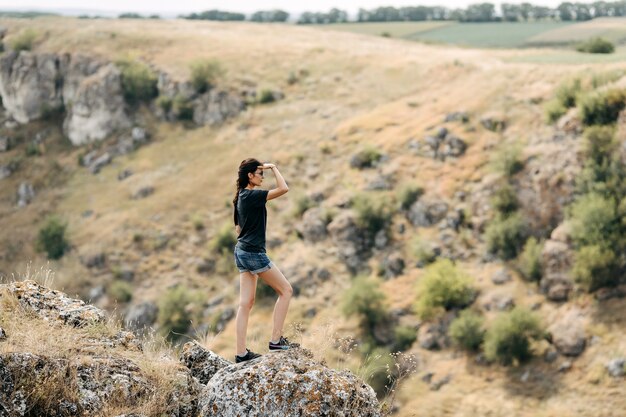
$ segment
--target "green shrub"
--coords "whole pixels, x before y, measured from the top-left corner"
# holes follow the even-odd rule
[[[107,292],[113,300],[123,303],[129,302],[132,298],[132,287],[129,283],[124,281],[116,280],[111,283],[108,287]]]
[[[223,225],[221,229],[217,232],[213,238],[210,243],[210,248],[215,252],[222,254],[232,252],[237,242],[234,232],[234,227],[229,223]]]
[[[613,155],[619,145],[614,138],[615,130],[613,126],[592,126],[585,129],[583,147],[584,157],[596,164],[602,164]]]
[[[156,101],[156,105],[166,114],[167,114],[172,110],[173,106],[173,98],[166,96],[159,96]]]
[[[495,153],[491,163],[495,170],[505,175],[505,177],[509,178],[521,171],[524,167],[524,163],[522,159],[522,149],[518,144],[513,145],[501,146],[499,150]]]
[[[530,237],[526,242],[522,251],[518,259],[518,267],[520,272],[525,279],[533,281],[539,281],[542,275],[542,245],[534,237]]]
[[[17,52],[24,51],[31,51],[37,38],[37,33],[32,29],[24,29],[17,35],[11,39],[10,45],[13,50]]]
[[[565,81],[560,84],[557,88],[555,95],[557,102],[567,109],[576,106],[577,98],[582,91],[582,84],[580,78],[574,78]]]
[[[48,259],[60,259],[69,248],[69,243],[65,235],[66,231],[67,225],[61,222],[59,218],[52,216],[47,219],[44,224],[39,230],[37,242],[36,246],[39,251],[46,251]]]
[[[611,237],[615,235],[619,230],[619,218],[616,211],[616,204],[612,199],[604,197],[598,194],[589,194],[579,197],[570,208],[571,230],[571,235],[576,246],[593,245],[603,242],[612,240]]]
[[[546,103],[544,107],[547,123],[554,123],[560,119],[567,111],[567,108],[561,103],[557,99],[551,100]]]
[[[365,335],[370,334],[376,325],[385,321],[388,317],[387,309],[385,303],[386,297],[379,287],[379,281],[372,278],[361,276],[354,278],[352,284],[343,297],[342,312],[349,317],[355,315],[359,317],[360,327]]]
[[[352,168],[356,168],[360,169],[369,168],[373,167],[378,161],[380,161],[383,155],[379,150],[373,147],[368,146],[354,155],[353,156],[350,162]]]
[[[366,357],[357,373],[365,382],[373,388],[376,393],[378,398],[383,398],[387,392],[387,388],[392,381],[394,368],[394,361],[388,350],[379,347],[368,349],[365,345],[363,350]]]
[[[518,207],[518,203],[517,196],[515,190],[511,184],[505,183],[496,190],[492,198],[491,202],[493,207],[500,213],[504,214],[508,214],[514,212]]]
[[[626,74],[626,71],[622,69],[615,69],[593,74],[591,80],[591,86],[595,89],[614,82],[619,80],[623,76]]]
[[[398,202],[399,200],[401,210],[408,210],[419,197],[424,194],[424,188],[418,185],[414,184],[408,184],[401,188],[398,194]]]
[[[25,148],[25,152],[26,156],[30,157],[35,156],[39,156],[41,155],[41,151],[39,145],[36,145],[38,144],[30,142]]]
[[[219,62],[213,59],[203,60],[196,61],[191,64],[191,83],[196,92],[201,94],[205,92],[214,85],[218,78],[224,75],[225,71]]]
[[[542,326],[538,317],[526,309],[517,307],[509,312],[502,313],[497,317],[492,325],[487,331],[484,344],[484,352],[487,359],[498,362],[504,365],[509,365],[516,361],[520,363],[528,360],[532,355],[530,347],[533,340],[538,340],[544,336],[544,331]]]
[[[188,306],[193,302],[193,295],[186,287],[180,285],[168,290],[159,301],[159,307],[157,319],[161,332],[171,340],[175,340],[187,331],[191,323],[192,315]]]
[[[372,239],[379,231],[387,229],[391,221],[392,214],[382,199],[376,199],[365,194],[361,194],[354,197],[351,201],[351,206],[356,214],[356,225],[361,229],[367,231]]]
[[[297,196],[293,199],[294,204],[293,213],[293,217],[300,218],[304,212],[311,208],[315,205],[314,201],[306,195],[302,194]]]
[[[603,38],[599,37],[595,37],[577,45],[576,49],[578,52],[591,53],[600,53],[605,54],[614,53],[615,47],[613,43]]]
[[[469,351],[477,351],[483,342],[485,334],[484,323],[484,319],[479,314],[465,309],[450,325],[448,332],[453,342],[458,346]]]
[[[418,236],[415,236],[411,241],[411,251],[414,256],[419,263],[423,265],[426,265],[430,264],[436,260],[437,256],[433,248],[433,246]]]
[[[582,97],[579,103],[579,108],[582,120],[585,125],[603,125],[615,123],[620,113],[626,105],[626,92],[620,88],[593,92]]]
[[[418,315],[424,319],[430,319],[442,310],[449,310],[453,308],[463,308],[470,304],[474,299],[475,291],[472,286],[472,279],[449,260],[447,259],[439,259],[427,268],[423,276],[419,282],[418,299],[416,303],[416,311]]]
[[[583,246],[576,251],[575,261],[573,269],[573,274],[576,280],[585,286],[588,291],[594,291],[603,287],[615,285],[619,283],[621,276],[617,257],[614,251],[610,248],[599,245],[593,245],[589,246]]]
[[[273,92],[269,89],[265,89],[260,92],[258,100],[258,103],[262,104],[266,104],[271,103],[275,101],[275,97]]]
[[[417,338],[417,333],[416,329],[410,326],[396,326],[394,329],[394,340],[392,350],[394,352],[401,352],[406,350],[410,348],[413,344]]]
[[[485,236],[488,252],[496,255],[506,260],[515,258],[525,242],[526,234],[526,228],[522,216],[518,213],[513,213],[509,215],[498,214],[495,219],[487,225],[485,232]]]
[[[177,95],[173,100],[172,105],[173,110],[175,115],[178,120],[193,120],[193,116],[194,110],[191,101],[187,98],[181,95]]]
[[[122,87],[125,100],[130,104],[136,104],[140,102],[146,102],[151,100],[158,95],[157,82],[157,76],[147,65],[137,61],[123,60],[117,62],[117,66],[120,68],[121,74]]]

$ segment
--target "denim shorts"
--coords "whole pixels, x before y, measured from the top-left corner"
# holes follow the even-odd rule
[[[235,247],[234,254],[235,263],[240,273],[249,272],[253,274],[257,274],[268,270],[272,267],[272,263],[266,253],[257,253],[247,252]]]

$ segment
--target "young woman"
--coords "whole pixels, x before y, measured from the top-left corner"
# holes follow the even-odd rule
[[[249,314],[254,303],[258,276],[279,294],[273,313],[273,328],[269,347],[270,351],[284,350],[297,346],[281,335],[289,304],[293,291],[291,286],[279,269],[268,258],[265,247],[267,215],[266,202],[279,197],[288,192],[288,186],[275,165],[270,163],[260,163],[257,159],[250,158],[241,162],[238,172],[237,192],[233,201],[234,209],[234,221],[238,237],[234,252],[235,263],[240,273],[240,300],[236,320],[236,364],[262,356],[246,348],[246,337]],[[269,191],[255,188],[262,184],[265,170],[271,170],[276,178],[277,187]]]

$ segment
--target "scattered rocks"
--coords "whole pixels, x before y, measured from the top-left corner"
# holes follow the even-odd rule
[[[294,296],[306,295],[311,296],[315,294],[319,286],[321,285],[330,278],[330,274],[328,270],[322,267],[312,266],[299,256],[283,264],[285,275],[290,277],[290,282],[292,286]]]
[[[626,284],[622,284],[615,287],[607,287],[599,289],[595,294],[596,299],[600,301],[605,301],[609,299],[616,298],[622,298],[626,297]]]
[[[432,382],[430,385],[430,390],[433,391],[437,391],[442,387],[452,381],[452,375],[449,374],[437,381]]]
[[[544,357],[544,361],[547,363],[552,363],[556,361],[558,357],[558,353],[556,349],[552,348],[550,348],[545,352]]]
[[[129,169],[125,169],[119,172],[117,177],[118,181],[122,181],[127,178],[133,175],[133,171]]]
[[[447,333],[448,328],[453,319],[456,317],[456,313],[451,311],[447,313],[442,317],[438,319],[434,322],[425,324],[420,327],[418,333],[418,342],[421,347],[428,350],[436,350],[448,347],[450,343]]]
[[[586,334],[584,328],[583,313],[577,309],[571,309],[561,316],[559,320],[550,327],[551,332],[554,345],[561,354],[567,356],[579,356],[584,350],[586,346]]]
[[[206,385],[220,369],[233,365],[233,363],[226,360],[195,342],[187,342],[183,347],[180,360],[191,371],[191,375],[196,378],[201,384]]]
[[[106,254],[103,252],[96,252],[80,256],[81,263],[88,268],[101,268],[105,266],[106,262]]]
[[[12,169],[11,169],[10,165],[0,165],[0,180],[2,180],[9,177],[12,173]]]
[[[31,183],[26,182],[22,182],[18,187],[17,196],[18,200],[17,207],[23,207],[29,204],[33,201],[35,196],[35,192],[33,187]]]
[[[131,199],[140,199],[145,198],[153,194],[155,190],[156,189],[152,186],[146,186],[141,188],[136,191],[131,195]]]
[[[363,269],[366,259],[371,255],[371,240],[365,231],[361,229],[356,225],[355,214],[352,210],[346,210],[335,216],[327,228],[335,246],[340,260],[353,272]]]
[[[503,118],[491,117],[487,116],[480,119],[481,125],[486,129],[490,131],[497,132],[503,132],[506,127],[506,122]]]
[[[448,211],[448,204],[440,200],[420,198],[412,205],[407,213],[407,218],[415,227],[429,227],[444,219]]]
[[[510,281],[511,281],[512,278],[509,272],[504,268],[497,270],[491,278],[492,282],[496,285],[502,285]]]
[[[200,396],[199,408],[201,417],[216,416],[231,417],[247,415],[291,415],[375,417],[381,416],[374,390],[349,372],[330,369],[314,360],[312,353],[304,349],[289,349],[291,350],[270,355],[264,355],[260,358],[220,369],[210,380]]]
[[[569,276],[569,272],[572,264],[572,252],[568,245],[562,242],[551,240],[545,242],[542,252],[542,259],[544,267],[544,273],[540,285],[541,290],[546,294],[547,298],[553,301],[566,301],[573,287],[573,282]]]
[[[405,262],[401,255],[397,253],[393,253],[385,257],[382,264],[383,273],[385,278],[388,279],[394,278],[401,275],[404,271],[405,266]]]
[[[196,124],[203,125],[213,125],[223,123],[224,121],[237,115],[246,108],[246,104],[239,96],[223,91],[213,89],[194,100],[193,106],[193,120]]]
[[[479,304],[483,306],[486,311],[505,311],[510,310],[515,307],[515,301],[511,294],[505,289],[501,288],[486,293],[480,296]]]
[[[7,339],[7,335],[5,330],[4,329],[0,327],[0,341],[6,340]]]
[[[80,327],[92,322],[104,322],[106,313],[102,310],[93,306],[85,304],[83,301],[69,298],[64,293],[44,287],[32,280],[21,281],[12,282],[4,286],[19,299],[21,305],[31,310],[39,316],[47,320],[58,320],[66,324]]]
[[[159,308],[157,306],[154,302],[147,301],[140,304],[131,306],[124,319],[125,327],[134,331],[140,331],[149,327],[156,322]]]
[[[468,123],[470,117],[468,112],[462,111],[455,111],[457,112],[448,113],[445,117],[444,122],[449,122],[460,121],[463,123]]]
[[[557,371],[561,373],[569,371],[572,367],[572,362],[570,361],[565,361],[559,365],[557,369]]]
[[[2,136],[0,136],[0,152],[6,152],[10,150],[12,145],[12,141],[10,137]]]
[[[441,126],[435,135],[427,136],[423,142],[425,146],[418,147],[425,150],[424,156],[427,156],[444,161],[446,158],[453,157],[460,157],[465,153],[467,146],[463,140],[449,132],[447,128]]]
[[[96,158],[89,164],[88,168],[92,174],[96,174],[100,172],[101,168],[111,163],[112,159],[111,155],[107,152]]]
[[[623,377],[626,373],[625,369],[626,363],[626,358],[615,358],[610,361],[605,365],[609,375],[615,378]]]
[[[148,136],[146,130],[140,127],[133,127],[131,131],[131,136],[133,141],[139,143],[143,143],[147,140]]]
[[[296,226],[296,230],[300,233],[305,240],[315,243],[324,240],[327,235],[327,231],[324,210],[318,207],[314,207],[305,211],[302,217],[302,221]]]

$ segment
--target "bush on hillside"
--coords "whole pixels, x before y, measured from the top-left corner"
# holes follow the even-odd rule
[[[356,225],[361,229],[367,231],[372,239],[380,230],[386,230],[391,222],[392,214],[382,199],[376,199],[365,194],[361,194],[354,197],[351,201],[351,208],[356,212]]]
[[[500,213],[504,214],[508,214],[513,212],[518,209],[519,204],[517,198],[516,192],[512,185],[505,183],[496,190],[491,200],[492,206]]]
[[[156,101],[156,105],[166,114],[167,114],[172,110],[173,106],[173,98],[166,96],[159,96]]]
[[[305,211],[315,206],[315,202],[311,198],[304,194],[296,196],[293,200],[293,213],[294,217],[299,218],[303,215]]]
[[[555,93],[555,97],[558,103],[567,109],[576,106],[577,98],[582,91],[582,83],[580,78],[575,78],[564,81],[557,88]]]
[[[484,343],[484,352],[487,359],[498,362],[504,365],[509,365],[516,361],[520,363],[524,362],[531,358],[532,354],[531,349],[531,342],[543,338],[545,333],[539,319],[536,315],[524,308],[517,307],[509,312],[501,313],[487,331]]]
[[[158,95],[157,82],[157,76],[147,65],[137,61],[123,60],[117,62],[117,66],[120,68],[122,76],[122,86],[125,100],[130,104],[137,104],[140,102],[146,102],[151,100]]]
[[[259,95],[258,102],[260,104],[267,104],[276,101],[276,97],[273,91],[269,89],[262,89]]]
[[[617,215],[615,200],[594,193],[584,195],[580,197],[574,202],[570,208],[571,230],[571,236],[576,246],[594,245],[603,242],[611,242],[613,237],[619,234],[621,228],[618,213]]]
[[[432,245],[423,239],[416,235],[411,241],[411,252],[415,257],[419,264],[424,266],[433,263],[437,259],[437,255]]]
[[[519,172],[524,168],[524,162],[522,158],[522,148],[517,144],[512,145],[503,145],[494,155],[491,161],[492,165],[496,171],[502,173],[505,177],[510,178]]]
[[[394,329],[394,340],[392,348],[392,352],[400,352],[405,351],[411,347],[417,338],[417,332],[415,328],[410,326],[396,326]]]
[[[576,252],[575,261],[573,269],[574,278],[580,283],[589,291],[591,292],[603,287],[615,286],[619,283],[621,276],[617,257],[613,249],[599,245],[592,245],[579,248]]]
[[[61,222],[59,218],[52,216],[47,219],[39,231],[36,245],[38,250],[46,252],[48,259],[60,259],[69,248],[69,243],[66,237],[66,231],[67,225]]]
[[[526,239],[526,227],[521,215],[518,212],[507,215],[500,214],[486,226],[485,235],[488,252],[496,255],[505,260],[515,258],[521,249]]]
[[[416,184],[407,184],[401,188],[399,192],[397,197],[400,205],[401,210],[408,210],[419,197],[424,194],[424,188]]]
[[[37,37],[37,33],[32,29],[25,29],[17,35],[11,39],[10,45],[13,50],[17,52],[24,51],[30,51],[33,49],[35,41]]]
[[[576,49],[578,52],[599,54],[605,54],[614,53],[615,47],[613,43],[603,38],[599,37],[594,37],[576,46]]]
[[[595,125],[605,125],[614,123],[617,121],[619,114],[626,106],[626,91],[619,89],[611,89],[607,90],[597,91],[584,95],[579,101],[579,106],[581,118],[583,123],[588,126]]]
[[[210,243],[210,247],[214,252],[222,254],[228,253],[233,251],[236,244],[237,244],[237,240],[234,233],[234,226],[229,223],[225,223],[221,228],[214,236]]]
[[[344,314],[349,317],[354,315],[358,316],[361,329],[365,335],[370,334],[376,325],[385,321],[388,317],[384,293],[380,290],[378,281],[368,277],[361,276],[354,278],[351,286],[344,295],[342,309]]]
[[[157,319],[160,330],[168,339],[175,340],[187,332],[191,323],[192,315],[187,306],[193,301],[191,292],[185,286],[180,285],[168,290],[159,301],[159,307]]]
[[[192,103],[189,99],[181,95],[177,95],[173,100],[172,107],[174,114],[178,120],[193,120],[193,116],[194,112]]]
[[[216,60],[211,59],[207,60],[200,60],[196,61],[191,64],[191,82],[193,87],[197,93],[201,94],[205,92],[213,86],[214,86],[218,78],[223,76],[225,72],[221,64]]]
[[[525,279],[532,281],[539,281],[542,275],[542,246],[535,237],[530,237],[526,242],[523,249],[518,258],[517,266],[520,272]]]
[[[584,130],[583,154],[587,160],[586,163],[592,162],[598,165],[604,164],[609,159],[612,157],[618,146],[617,142],[614,138],[615,130],[613,126],[592,126]]]
[[[454,343],[461,348],[470,351],[477,351],[483,342],[485,333],[484,324],[484,319],[478,314],[469,310],[464,310],[451,324],[448,331],[449,335]]]
[[[379,150],[373,147],[367,147],[352,156],[350,163],[351,167],[359,169],[370,168],[374,166],[378,161],[380,161],[383,155]]]
[[[108,286],[107,293],[111,298],[116,301],[121,303],[125,303],[129,302],[132,298],[132,286],[127,282],[119,280],[115,280]]]
[[[448,259],[439,259],[427,268],[423,276],[419,281],[418,298],[416,304],[416,313],[425,320],[433,317],[441,311],[456,308],[463,308],[469,305],[474,299],[475,291],[472,285],[472,279]]]
[[[555,99],[547,102],[544,107],[546,121],[549,123],[554,123],[560,119],[563,115],[567,113],[567,108],[561,103]]]

